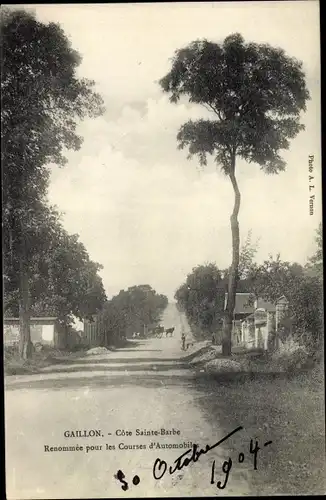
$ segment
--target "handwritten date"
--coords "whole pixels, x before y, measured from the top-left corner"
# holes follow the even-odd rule
[[[126,481],[125,480],[125,474],[120,470],[118,470],[116,475],[114,476],[115,478],[116,479],[122,483],[122,487],[121,485],[122,490],[127,491],[129,488],[128,482]],[[136,486],[140,483],[140,479],[138,475],[135,475],[132,480],[132,483]]]
[[[217,481],[216,485],[218,489],[224,489],[228,483],[229,477],[233,464],[231,457],[230,457],[224,462],[222,466],[222,471],[225,475],[224,478],[224,482],[220,481]],[[255,441],[255,445],[251,439],[250,445],[249,452],[254,455],[254,470],[257,470],[257,458],[258,452],[260,448],[257,441]],[[211,484],[215,484],[215,459],[212,464],[211,479]],[[245,459],[244,453],[240,452],[238,456],[238,462],[243,463]],[[264,445],[265,446],[271,445],[272,441],[267,441]]]
[[[167,471],[171,475],[180,470],[186,467],[192,462],[197,462],[201,456],[207,453],[220,445],[236,433],[243,429],[243,427],[239,426],[219,441],[212,445],[207,445],[203,448],[201,448],[196,444],[181,455],[174,461],[173,465],[168,466],[167,462],[159,458],[155,460],[152,473],[155,480],[161,480]],[[224,489],[227,485],[233,465],[234,464],[230,456],[227,461],[226,459],[222,466],[222,471],[225,475],[223,481],[220,480],[216,482],[217,489]],[[253,455],[253,462],[254,470],[257,470],[257,458],[260,447],[257,440],[251,439],[249,449],[250,455]],[[114,477],[121,483],[122,490],[127,491],[129,486],[124,473],[120,470],[118,470]],[[211,484],[215,484],[215,471],[216,461],[214,460],[212,465],[211,478]],[[245,459],[245,454],[241,451],[238,455],[238,463],[243,463]],[[135,475],[132,480],[133,485],[137,486],[140,482],[139,476]],[[263,446],[265,447],[271,444],[273,441],[266,441]]]

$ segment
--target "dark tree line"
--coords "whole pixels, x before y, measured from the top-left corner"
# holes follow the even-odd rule
[[[280,255],[268,259],[259,265],[254,262],[254,257],[256,250],[248,238],[240,253],[240,268],[242,272],[239,277],[237,292],[245,292],[250,293],[249,302],[259,297],[274,304],[283,294],[289,300],[289,310],[282,324],[285,335],[291,335],[297,340],[313,351],[317,351],[321,349],[323,337],[323,275],[322,252],[322,229],[320,224],[316,236],[316,251],[305,266],[281,260]],[[227,271],[219,270],[217,266],[213,263],[195,267],[187,277],[185,283],[178,288],[175,295],[179,308],[185,311],[191,325],[203,332],[211,334],[221,332],[223,321],[225,294],[228,290],[228,280]]]
[[[47,202],[50,165],[62,166],[66,164],[65,152],[70,149],[79,150],[83,139],[77,135],[77,125],[83,118],[100,116],[104,110],[102,98],[94,91],[94,82],[77,76],[77,70],[82,58],[71,46],[70,42],[59,25],[54,23],[45,24],[38,21],[33,15],[21,9],[5,9],[1,10],[1,121],[1,159],[3,183],[3,224],[5,315],[20,317],[20,356],[25,359],[31,357],[30,316],[56,316],[62,325],[61,335],[65,335],[74,316],[80,319],[91,318],[97,313],[105,325],[103,341],[107,343],[113,338],[129,335],[131,330],[137,330],[156,322],[167,304],[167,297],[157,294],[149,285],[132,287],[108,301],[99,272],[103,267],[90,259],[86,249],[76,234],[70,235],[63,227],[60,213]],[[67,338],[60,338],[60,344],[63,348],[67,343]]]
[[[282,261],[279,254],[275,259],[271,257],[261,265],[251,264],[248,279],[248,289],[254,297],[261,297],[273,303],[281,296],[285,295],[289,302],[289,310],[283,322],[284,335],[291,335],[297,340],[313,351],[320,351],[323,339],[323,294],[322,229],[321,223],[316,232],[316,250],[305,266],[292,262]]]
[[[161,320],[161,316],[168,303],[167,297],[158,293],[149,285],[140,285],[130,287],[126,290],[122,290],[110,300],[106,302],[103,308],[95,319],[99,327],[102,340],[102,345],[107,346],[119,343],[122,339],[131,337],[134,332],[143,334],[156,325]]]
[[[49,164],[63,166],[66,162],[65,151],[70,149],[77,150],[83,141],[76,132],[78,122],[83,118],[99,116],[103,111],[102,99],[94,90],[94,82],[77,77],[76,71],[81,61],[79,54],[75,51],[59,25],[54,23],[44,24],[36,20],[33,15],[23,10],[15,10],[3,8],[1,12],[1,160],[3,187],[3,234],[5,313],[20,317],[20,356],[25,359],[31,356],[30,316],[39,312],[62,316],[66,322],[71,314],[81,316],[99,309],[105,299],[105,293],[98,273],[100,266],[90,260],[85,248],[75,235],[70,235],[63,229],[58,212],[49,205],[46,198],[49,180]]]

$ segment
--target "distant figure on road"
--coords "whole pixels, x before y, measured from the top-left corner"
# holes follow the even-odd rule
[[[170,327],[172,328],[169,328],[165,330],[166,334],[166,337],[168,337],[170,333],[170,337],[172,337],[175,329],[175,327]]]
[[[185,334],[183,331],[181,339],[182,341],[182,350],[185,350],[185,346],[186,338]]]

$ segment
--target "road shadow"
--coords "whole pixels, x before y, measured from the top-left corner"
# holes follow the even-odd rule
[[[75,364],[88,366],[87,365],[105,364],[110,365],[122,363],[128,364],[139,363],[158,363],[162,362],[181,363],[188,361],[183,358],[156,358],[140,357],[136,358],[132,357],[128,358],[107,358],[91,359],[87,357],[86,358],[74,359],[65,358],[63,359],[57,358],[53,360],[53,365],[73,365]]]
[[[198,356],[202,355],[210,349],[210,346],[206,346],[191,352],[185,355],[183,350],[180,352],[178,357],[137,357],[117,358],[110,357],[110,352],[118,353],[133,352],[136,354],[140,352],[165,352],[161,349],[117,349],[113,351],[108,350],[107,357],[102,358],[102,354],[97,358],[92,357],[92,358],[85,353],[80,357],[57,357],[50,354],[48,360],[54,365],[67,365],[82,364],[86,366],[89,364],[101,364],[130,363],[140,363],[145,361],[150,363],[161,362],[188,363]],[[222,355],[218,353],[215,357],[222,357]],[[98,356],[94,354],[93,356]]]
[[[189,369],[188,365],[180,363],[170,364],[141,364],[136,365],[134,364],[119,366],[111,366],[108,364],[105,366],[90,366],[86,364],[81,367],[79,366],[70,366],[60,365],[60,370],[48,368],[38,374],[39,376],[56,373],[61,373],[94,372],[98,371],[103,372],[115,372],[119,371],[124,372],[151,371],[155,371],[159,372],[180,369]]]
[[[214,373],[210,373],[195,371],[194,379],[196,382],[196,386],[200,389],[206,390],[214,386],[224,387],[233,386],[241,387],[242,384],[246,389],[248,383],[257,381],[260,382],[283,381],[288,381],[297,377],[296,373],[280,372],[236,372]]]
[[[90,387],[92,390],[101,389],[107,389],[128,387],[161,388],[175,386],[192,386],[193,375],[190,371],[185,371],[185,375],[167,375],[163,376],[155,373],[137,375],[129,376],[128,374],[111,376],[104,375],[91,377],[61,378],[47,378],[30,381],[20,381],[14,385],[10,385],[5,388],[6,392],[20,390],[24,390],[28,389],[33,390],[53,390],[86,388]]]
[[[122,352],[161,352],[161,350],[159,349],[121,349]],[[121,350],[119,349],[115,352],[119,352]]]
[[[164,370],[149,370],[149,373],[137,373],[136,369],[132,376],[128,373],[110,375],[108,370],[108,375],[83,376],[72,378],[55,377],[47,378],[45,374],[43,379],[40,374],[35,380],[21,380],[13,384],[6,385],[5,391],[15,391],[25,389],[57,390],[64,389],[74,389],[91,387],[93,389],[108,389],[120,387],[133,387],[154,388],[159,389],[177,386],[186,386],[203,392],[212,391],[216,388],[240,387],[242,385],[246,391],[248,382],[253,380],[262,382],[268,380],[289,380],[292,375],[285,373],[227,373],[216,375],[201,373],[182,367],[179,374],[168,374],[171,369],[178,369],[181,367],[173,365]],[[120,372],[126,372],[125,367]]]

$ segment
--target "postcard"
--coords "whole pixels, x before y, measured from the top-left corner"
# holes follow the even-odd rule
[[[8,500],[243,496],[314,495],[325,493],[325,448],[323,287],[319,1],[248,2],[4,5],[1,10],[2,81],[1,131],[3,196],[5,439],[6,493]]]

